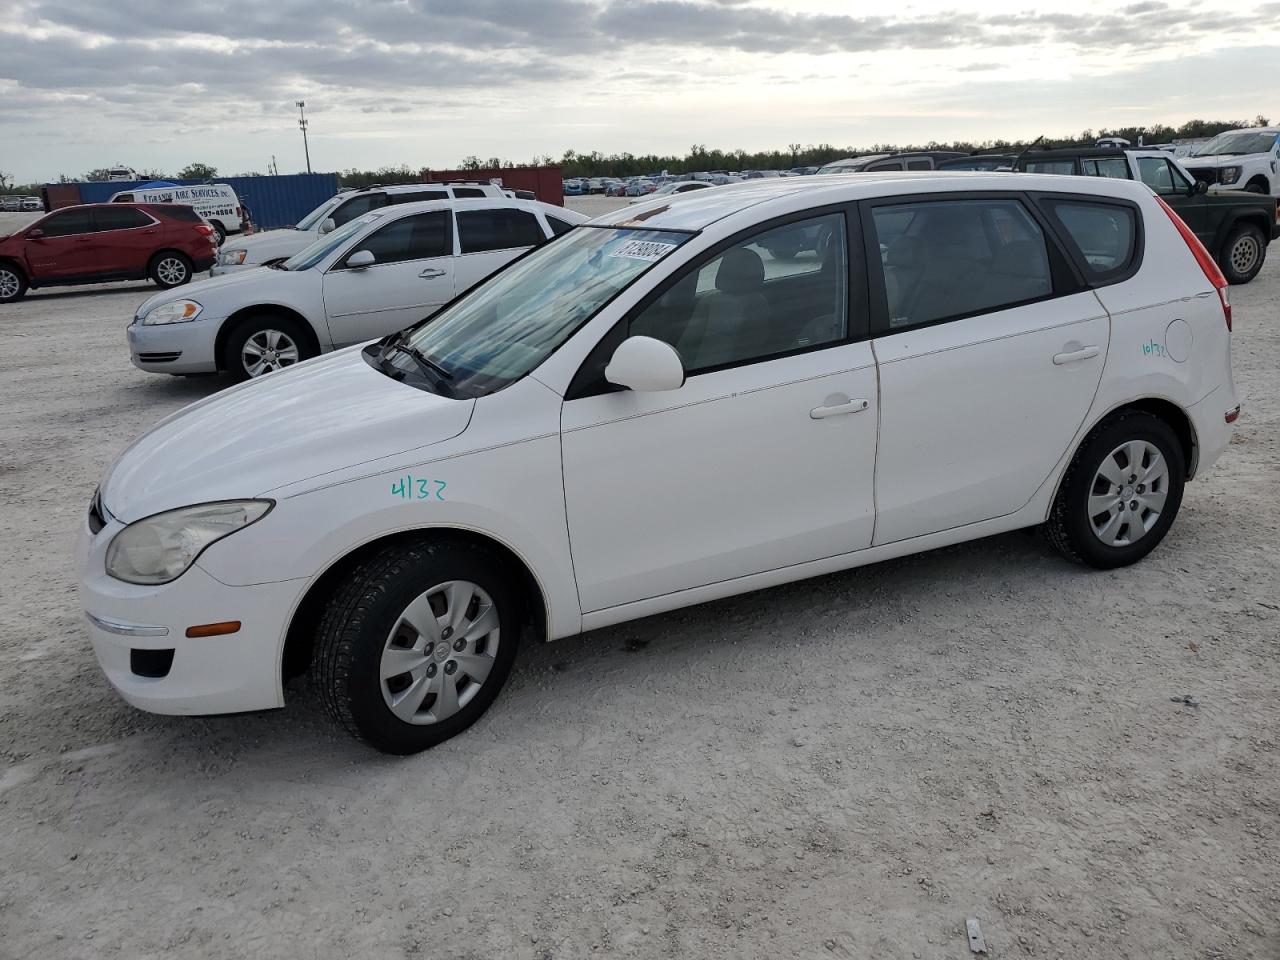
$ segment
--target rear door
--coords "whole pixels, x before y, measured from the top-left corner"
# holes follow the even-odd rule
[[[455,289],[460,292],[470,288],[531,247],[542,243],[547,237],[533,212],[527,210],[508,207],[480,208],[469,206],[455,211],[456,216],[459,254],[455,268]]]
[[[101,267],[104,271],[116,273],[144,274],[152,253],[159,247],[162,228],[156,220],[137,208],[126,206],[103,205],[92,209]]]
[[[26,251],[33,274],[38,280],[71,279],[103,272],[100,263],[100,250],[94,231],[91,207],[79,207],[53,213],[33,226],[43,232],[41,237],[28,240]]]
[[[330,333],[337,347],[373,339],[401,329],[434,313],[454,296],[454,282],[452,221],[447,208],[396,218],[351,246],[324,276],[323,295]],[[376,257],[373,265],[361,268],[348,267],[346,261],[355,253],[367,250]]]
[[[877,514],[874,543],[886,544],[1007,515],[1024,506],[1048,477],[1085,417],[1100,378],[1109,338],[1109,318],[1054,239],[1045,217],[1017,193],[936,194],[872,201],[863,206],[872,296],[873,345],[878,362],[881,404],[875,487]]]

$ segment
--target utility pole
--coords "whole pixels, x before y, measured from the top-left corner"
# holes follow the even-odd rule
[[[272,155],[270,164],[269,169],[272,175],[278,175],[278,166],[275,155]]]
[[[311,166],[309,156],[309,148],[307,140],[307,135],[308,121],[306,120],[304,111],[305,105],[305,101],[300,100],[295,102],[300,111],[299,125],[302,132],[304,143],[304,150],[306,157],[307,172],[311,173]]]

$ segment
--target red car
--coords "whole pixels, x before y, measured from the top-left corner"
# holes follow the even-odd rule
[[[122,280],[150,279],[163,289],[190,282],[194,272],[206,270],[215,262],[217,249],[214,229],[191,207],[175,204],[142,204],[116,203],[65,207],[55,211],[13,235],[0,237],[0,303],[19,300],[28,288]]]

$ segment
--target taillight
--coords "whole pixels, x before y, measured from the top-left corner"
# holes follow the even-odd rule
[[[196,224],[195,229],[197,233],[206,236],[214,236],[214,231],[211,226],[204,224]]]
[[[1209,252],[1176,212],[1160,197],[1156,196],[1156,200],[1168,215],[1204,273],[1219,295],[1227,330],[1232,331],[1232,312],[1228,292],[1228,283],[1220,268]]]
[[[238,219],[243,217],[242,209],[239,205],[236,208],[236,216]]]

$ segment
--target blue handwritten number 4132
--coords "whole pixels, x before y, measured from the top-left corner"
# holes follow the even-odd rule
[[[392,485],[391,494],[407,500],[417,500],[432,499],[443,500],[443,492],[448,484],[444,481],[419,478],[415,480],[411,475],[405,475]]]

